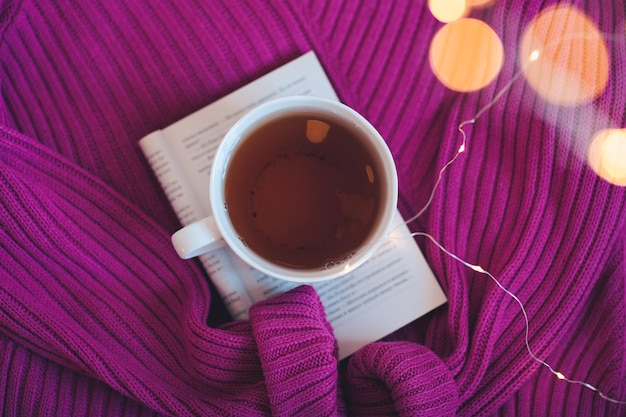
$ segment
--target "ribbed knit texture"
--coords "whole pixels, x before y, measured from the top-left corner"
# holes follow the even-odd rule
[[[518,71],[517,46],[525,25],[553,0],[501,1],[473,14],[494,28],[505,45],[505,64],[498,78],[481,92],[465,94],[451,92],[435,79],[428,64],[428,45],[440,25],[421,1],[315,1],[217,0],[83,1],[4,1],[0,6],[0,400],[3,416],[403,415],[604,416],[626,415],[626,407],[607,402],[589,390],[561,382],[528,355],[524,344],[525,325],[518,305],[488,278],[459,264],[425,240],[418,240],[450,303],[339,364],[332,332],[314,289],[304,286],[253,307],[249,321],[230,323],[197,263],[178,259],[168,241],[178,223],[136,143],[143,135],[167,125],[311,49],[317,53],[341,99],[367,117],[383,133],[396,159],[400,178],[400,211],[408,217],[425,205],[439,169],[455,154],[460,143],[458,124],[475,116]],[[571,107],[548,106],[520,79],[476,124],[466,126],[469,148],[443,178],[430,210],[410,227],[433,234],[447,249],[489,270],[525,303],[530,321],[530,344],[536,354],[573,379],[587,381],[611,396],[626,401],[626,190],[601,180],[579,159],[572,131],[592,132],[601,128],[585,107],[626,128],[626,75],[625,6],[623,1],[574,2],[610,37],[611,78],[605,92],[590,105]]]

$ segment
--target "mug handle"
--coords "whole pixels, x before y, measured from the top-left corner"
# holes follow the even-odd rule
[[[180,229],[172,235],[171,240],[174,247],[178,255],[183,259],[189,259],[200,255],[223,246],[225,243],[212,215],[199,220]]]

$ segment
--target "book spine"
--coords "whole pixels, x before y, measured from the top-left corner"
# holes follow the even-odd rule
[[[234,320],[245,320],[249,318],[248,310],[252,306],[253,302],[230,259],[229,252],[231,250],[226,247],[222,247],[199,257],[204,268],[210,276],[211,280],[220,296],[225,307]]]
[[[166,139],[161,130],[152,133],[146,136],[139,141],[139,145],[162,188],[181,224],[185,226],[203,217],[203,211],[200,205],[194,197],[191,187],[186,182],[183,175],[178,166],[174,153],[169,150]]]
[[[204,217],[205,213],[195,197],[191,187],[185,182],[185,177],[179,168],[174,153],[169,150],[166,139],[163,132],[159,130],[147,135],[139,141],[139,145],[181,224],[185,226]],[[199,257],[200,262],[209,276],[224,304],[234,320],[248,319],[248,309],[252,305],[252,301],[231,263],[228,248],[222,247]]]

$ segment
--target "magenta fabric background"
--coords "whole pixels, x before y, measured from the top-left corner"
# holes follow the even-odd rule
[[[440,26],[422,1],[293,1],[157,0],[132,2],[3,1],[0,7],[0,317],[0,402],[3,416],[295,415],[510,416],[626,415],[626,406],[612,404],[586,388],[565,384],[528,356],[524,344],[524,320],[516,303],[485,277],[452,260],[424,239],[417,239],[448,297],[449,304],[338,364],[332,332],[315,291],[306,286],[253,307],[249,321],[231,323],[197,264],[177,259],[168,237],[179,225],[136,143],[143,135],[169,124],[311,49],[317,53],[341,99],[367,117],[385,136],[396,159],[400,177],[400,210],[408,217],[424,206],[440,168],[454,155],[460,143],[458,124],[475,116],[517,72],[517,45],[526,23],[553,1],[502,1],[473,15],[491,25],[504,42],[505,64],[498,78],[484,90],[467,94],[453,93],[435,79],[428,64],[428,46]],[[521,78],[475,125],[467,126],[468,150],[444,176],[431,208],[410,228],[431,233],[449,250],[488,269],[524,301],[530,318],[530,342],[535,353],[572,378],[587,381],[615,399],[626,400],[626,318],[624,284],[626,277],[626,189],[603,182],[577,157],[569,130],[558,129],[557,121],[584,132],[596,130],[597,120],[585,117],[581,109],[546,105]],[[608,89],[589,106],[626,128],[624,1],[573,2],[614,40],[608,43],[612,66]]]

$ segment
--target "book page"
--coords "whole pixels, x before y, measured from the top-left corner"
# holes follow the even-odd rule
[[[327,318],[331,323],[338,343],[340,360],[348,356],[362,346],[385,336],[446,302],[446,298],[436,279],[399,213],[397,213],[391,232],[373,256],[364,264],[348,275],[335,279],[311,284],[317,291],[325,308]],[[251,299],[255,302],[272,297],[299,285],[267,276],[251,268],[239,259],[232,259]],[[231,252],[231,256],[236,258],[235,254]]]
[[[169,150],[174,156],[185,178],[191,178],[189,192],[193,194],[198,201],[202,211],[200,218],[210,214],[209,190],[208,186],[212,162],[221,139],[233,124],[246,113],[263,102],[284,96],[301,95],[313,95],[338,100],[334,91],[315,55],[311,52],[273,71],[164,129],[163,136],[176,139],[169,141]]]
[[[213,157],[222,138],[229,128],[249,110],[270,99],[292,95],[314,95],[339,100],[314,53],[309,52],[158,132],[146,136],[139,142],[183,226],[211,214],[208,186]],[[391,233],[371,259],[349,275],[337,279],[312,284],[319,294],[338,342],[340,359],[347,357],[363,345],[379,339],[446,302],[445,296],[403,220],[398,212]],[[248,318],[248,308],[255,302],[275,296],[299,285],[270,277],[248,266],[226,246],[200,257],[201,262],[221,296],[226,307],[235,320]]]
[[[161,130],[151,133],[140,140],[139,144],[176,214],[183,227],[211,214],[208,185],[213,159],[220,141],[231,126],[248,111],[266,101],[284,96],[299,95],[312,95],[339,100],[314,53],[309,52],[243,87]],[[238,269],[233,266],[229,248],[221,248],[199,257],[233,319],[248,319],[248,309],[252,302],[237,275]]]

